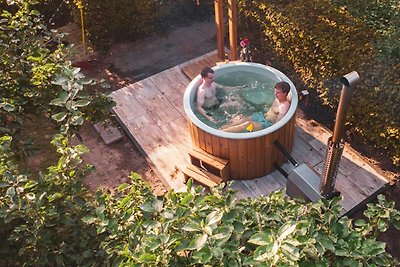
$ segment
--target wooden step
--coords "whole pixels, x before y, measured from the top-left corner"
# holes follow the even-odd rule
[[[194,165],[198,167],[204,168],[209,172],[215,175],[215,176],[219,176],[223,181],[228,181],[229,179],[229,175],[230,171],[229,166],[229,161],[225,159],[214,156],[204,151],[199,148],[193,148],[189,153],[190,158],[190,162]]]
[[[189,178],[193,178],[196,181],[205,186],[210,188],[211,187],[215,186],[223,181],[221,178],[211,173],[192,164],[189,164],[183,172],[185,180],[186,183]]]

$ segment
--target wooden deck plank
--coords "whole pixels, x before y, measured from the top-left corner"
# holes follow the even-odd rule
[[[237,199],[242,199],[253,198],[255,197],[251,191],[243,184],[241,180],[237,180],[233,182],[230,188],[237,191],[235,195]]]
[[[186,189],[182,171],[190,161],[187,153],[191,150],[191,137],[183,108],[183,94],[190,80],[183,71],[184,68],[193,77],[198,75],[202,67],[215,65],[216,58],[216,50],[207,54],[123,88],[110,94],[117,104],[113,109],[124,129],[132,139],[138,145],[156,174],[162,178],[169,187],[179,191]],[[346,146],[344,150],[335,186],[344,196],[342,205],[347,211],[358,204],[384,186],[387,182],[386,178],[378,171],[371,167],[353,150]],[[292,153],[293,158],[299,163],[308,163],[321,173],[324,159],[327,140],[333,133],[315,122],[298,117],[296,121],[294,143]],[[286,185],[286,178],[276,170],[270,174],[253,180],[234,181],[232,187],[240,191],[235,195],[239,198],[254,197],[260,195],[265,195]],[[229,157],[230,151],[215,147],[213,140],[197,139],[200,146],[211,146],[222,155]],[[258,158],[243,158],[239,160],[250,160],[258,170],[264,163],[260,163]],[[286,161],[282,166],[289,174],[295,166]],[[244,149],[238,142],[232,149]],[[204,136],[200,130],[196,133],[199,137]],[[239,167],[236,163],[232,168]],[[231,161],[239,162],[237,158]]]
[[[180,112],[175,108],[169,100],[164,97],[161,93],[149,79],[145,79],[128,87],[130,91],[142,105],[146,107],[146,110],[150,115],[157,123],[158,125],[162,125],[178,118],[181,116]]]
[[[149,77],[149,79],[160,92],[163,95],[168,99],[170,100],[177,99],[182,99],[182,95],[186,88],[187,84],[182,82],[181,81],[177,79],[175,75],[171,75],[171,72],[165,71],[162,72],[153,76]]]
[[[110,94],[110,97],[116,102],[116,106],[112,109],[114,113],[118,116],[121,121],[127,122],[145,114],[146,114],[146,110],[136,98],[132,95],[127,87],[123,88]]]
[[[297,136],[294,139],[294,148],[292,151],[291,155],[297,162],[302,163],[307,163],[311,165],[312,166],[314,166],[323,161],[323,155],[308,144],[306,140],[302,138],[297,134],[302,133],[303,133],[308,136],[301,128],[297,127],[296,128],[296,132]]]
[[[178,149],[174,145],[170,143],[169,139],[161,129],[152,119],[148,114],[146,114],[126,124],[127,130],[135,137],[136,141],[146,153],[148,157],[152,161],[153,165],[157,167],[158,171],[172,188],[179,190],[185,186],[184,183],[183,176],[181,172],[186,166],[189,161],[184,155],[180,153]],[[145,128],[146,134],[142,133]],[[173,158],[173,163],[169,160]]]
[[[257,197],[263,195],[267,195],[272,192],[281,188],[282,188],[282,185],[276,180],[274,176],[270,175],[267,175],[260,178],[249,180],[241,180],[245,187],[246,187],[251,191],[254,196]]]
[[[173,143],[181,153],[182,154],[184,155],[189,153],[191,149],[191,141],[190,136],[186,133],[188,133],[189,129],[186,119],[182,117],[161,126],[161,128],[167,138],[169,143]]]

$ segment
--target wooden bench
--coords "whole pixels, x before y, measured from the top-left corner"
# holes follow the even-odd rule
[[[189,178],[193,178],[196,181],[205,186],[210,188],[217,185],[223,181],[221,178],[211,173],[192,164],[189,164],[183,172],[185,180],[185,182],[187,182]]]
[[[230,172],[229,165],[229,161],[212,155],[198,148],[193,148],[189,153],[190,158],[190,162],[194,165],[201,168],[214,175],[221,178],[224,181],[228,181]]]

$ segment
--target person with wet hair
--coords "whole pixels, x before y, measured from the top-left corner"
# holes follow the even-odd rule
[[[269,110],[265,113],[261,112],[254,112],[251,116],[242,118],[244,117],[235,118],[230,122],[226,125],[223,126],[219,129],[228,132],[248,132],[257,131],[268,127],[282,119],[285,114],[286,114],[290,107],[290,99],[289,95],[290,89],[290,85],[286,82],[282,81],[275,84],[274,91],[275,89],[275,99]]]
[[[211,67],[204,67],[201,71],[200,76],[201,74],[202,81],[201,85],[197,88],[197,108],[200,114],[201,114],[211,122],[216,123],[215,119],[206,112],[205,109],[209,109],[218,108],[220,103],[220,100],[216,98],[216,88],[229,89],[233,89],[242,88],[245,86],[229,86],[221,85],[215,82],[214,71]]]

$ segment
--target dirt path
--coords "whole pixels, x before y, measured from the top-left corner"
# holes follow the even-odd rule
[[[150,186],[154,194],[161,195],[165,193],[166,191],[158,177],[156,176],[148,165],[146,161],[140,154],[137,149],[129,139],[125,136],[120,140],[107,146],[91,124],[85,124],[80,131],[82,139],[81,143],[89,148],[90,152],[82,156],[85,162],[92,164],[95,168],[95,172],[85,177],[85,184],[89,189],[94,191],[99,188],[112,188],[117,186],[122,183],[131,181],[127,177],[133,172],[138,173]]]

